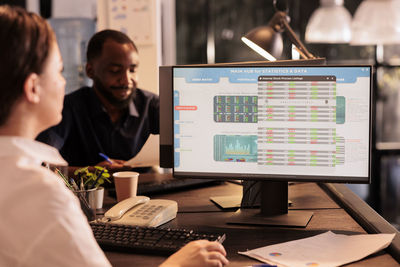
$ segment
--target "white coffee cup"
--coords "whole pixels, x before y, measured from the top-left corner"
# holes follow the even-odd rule
[[[137,187],[139,175],[139,173],[130,171],[123,171],[121,172],[117,172],[113,174],[116,191],[117,199],[118,202],[131,197],[135,197],[137,193]]]

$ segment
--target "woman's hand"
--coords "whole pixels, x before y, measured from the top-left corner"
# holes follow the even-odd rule
[[[220,243],[216,242],[212,242],[205,240],[197,240],[189,243],[174,254],[169,257],[166,261],[158,267],[198,267],[222,267],[230,262],[226,259],[226,252],[224,248]]]

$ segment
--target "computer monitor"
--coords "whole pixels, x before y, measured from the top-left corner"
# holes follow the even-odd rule
[[[172,106],[173,94],[173,77],[172,70],[174,66],[159,66],[159,85],[160,107],[160,148],[159,156],[160,154],[159,163],[160,167],[165,168],[173,168],[174,163],[173,162],[173,110]],[[219,63],[213,64],[213,66],[231,66],[235,65],[240,66],[274,66],[281,65],[285,66],[290,65],[294,66],[315,65],[321,65],[326,64],[326,60],[323,58],[316,58],[314,59],[282,60],[276,61],[249,61],[245,62]],[[195,65],[190,65],[191,67],[210,66],[209,64],[197,64]]]
[[[290,226],[305,226],[313,215],[306,212],[288,211],[288,181],[301,181],[355,183],[370,183],[371,145],[372,90],[372,66],[233,66],[176,66],[172,68],[173,92],[173,116],[174,160],[173,176],[181,177],[250,180],[262,182],[261,211],[242,209],[232,219],[232,223],[269,224],[269,223]]]

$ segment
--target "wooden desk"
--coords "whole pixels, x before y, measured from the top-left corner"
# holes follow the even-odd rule
[[[320,186],[314,183],[299,183],[289,186],[289,198],[293,203],[291,209],[312,210],[314,215],[306,228],[291,228],[229,225],[225,223],[228,217],[232,215],[234,211],[221,211],[208,199],[212,196],[241,195],[241,186],[230,183],[225,183],[216,186],[200,188],[167,194],[152,195],[151,198],[157,198],[172,199],[178,202],[179,208],[178,217],[164,226],[178,228],[186,228],[205,231],[209,230],[228,234],[224,245],[227,251],[231,266],[247,266],[259,263],[260,262],[238,254],[237,252],[273,244],[311,236],[331,230],[337,233],[366,233],[366,230],[349,215],[338,198],[345,197],[333,185],[325,186]],[[105,252],[113,266],[158,266],[166,257],[112,252]],[[363,260],[346,266],[400,266],[396,259],[396,252],[390,254],[386,251],[382,251]],[[382,232],[398,231],[389,227]],[[385,222],[378,226],[374,228],[388,227]],[[355,196],[344,190],[347,195]],[[395,239],[396,243],[399,237],[397,234]]]

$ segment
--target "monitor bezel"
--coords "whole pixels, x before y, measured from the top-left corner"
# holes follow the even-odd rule
[[[368,177],[348,176],[340,176],[304,175],[269,174],[264,174],[217,172],[191,172],[175,171],[175,164],[172,169],[173,177],[180,178],[216,179],[219,180],[245,180],[262,181],[293,182],[312,182],[335,183],[364,184],[371,184],[372,147],[373,131],[372,126],[374,110],[373,99],[373,78],[374,80],[373,72],[374,70],[372,65],[368,64],[352,64],[330,65],[306,64],[302,65],[294,64],[282,64],[278,65],[268,64],[264,65],[260,64],[249,64],[209,65],[203,64],[201,65],[183,65],[171,66],[172,84],[172,90],[174,90],[174,84],[173,77],[175,68],[243,68],[247,67],[278,68],[302,67],[309,68],[327,68],[343,67],[347,68],[354,67],[368,67],[370,71],[369,92],[369,97],[370,101],[369,106],[369,142],[368,165]],[[172,117],[172,131],[174,131],[174,109],[173,98],[172,100],[172,109],[171,113]],[[175,150],[175,138],[173,138],[173,150]],[[174,151],[172,154],[174,163]]]

